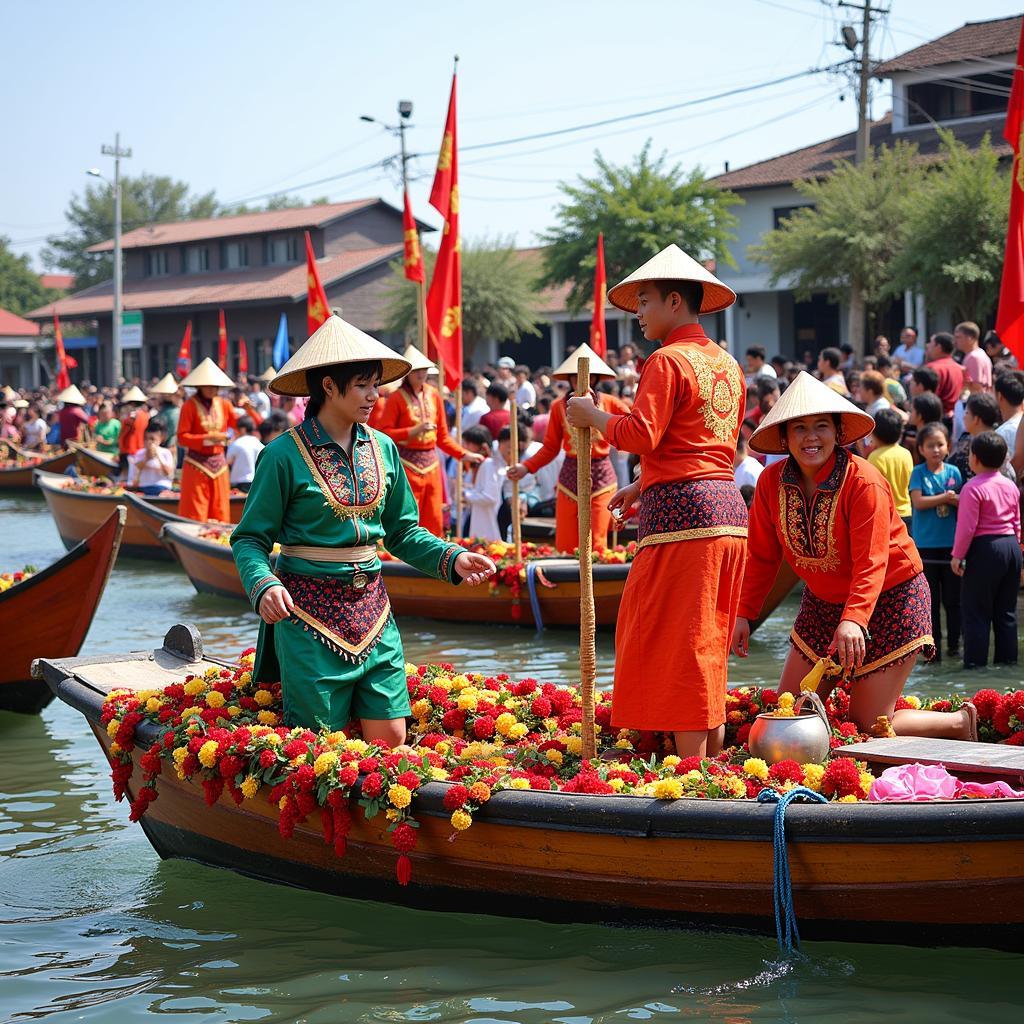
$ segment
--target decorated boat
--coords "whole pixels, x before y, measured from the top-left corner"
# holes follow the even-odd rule
[[[601,698],[596,717],[612,760],[581,760],[577,691],[535,681],[457,673],[452,666],[407,667],[413,716],[411,753],[389,752],[343,734],[284,728],[279,684],[259,684],[250,677],[251,653],[236,665],[205,656],[196,630],[183,624],[170,629],[160,650],[116,657],[39,661],[34,669],[62,700],[84,715],[111,765],[115,795],[131,800],[131,812],[158,853],[234,870],[250,876],[328,893],[443,910],[535,916],[546,920],[696,924],[771,931],[779,904],[779,810],[786,809],[781,854],[788,857],[783,912],[798,919],[804,937],[1023,947],[1024,924],[1024,800],[983,798],[957,779],[947,798],[918,803],[872,802],[875,778],[840,749],[826,766],[783,761],[770,767],[736,746],[712,759],[657,757],[657,747],[635,747],[640,737],[609,731],[610,704]],[[814,803],[782,803],[798,776]],[[744,689],[745,709],[770,699]],[[1024,691],[995,700],[1024,701]]]
[[[124,498],[133,515],[154,538],[160,541],[162,528],[168,523],[193,524],[197,521],[178,515],[175,504],[174,510],[162,504],[156,504],[150,499],[133,492],[125,491]]]
[[[0,666],[0,709],[37,714],[54,696],[47,684],[31,677],[31,661],[43,651],[56,658],[74,657],[78,653],[87,634],[117,555],[126,517],[126,508],[118,505],[96,531],[47,568],[0,575],[0,633],[4,638],[4,657]]]
[[[105,477],[114,477],[118,475],[119,469],[119,462],[116,455],[100,452],[94,446],[74,441],[67,441],[68,446],[75,454],[78,471],[86,476]]]
[[[162,526],[160,538],[186,572],[197,592],[244,601],[247,599],[233,559],[229,544],[230,530],[212,525],[195,523],[187,520],[182,522],[167,522]]]
[[[36,470],[57,474],[62,474],[75,460],[76,456],[73,451],[66,450],[38,453],[25,451],[7,444],[0,452],[0,490],[18,490],[33,491],[35,487],[33,475]]]
[[[36,484],[42,491],[64,545],[69,548],[93,531],[115,505],[125,503],[126,491],[104,479],[88,478],[74,479],[36,471]],[[129,510],[121,550],[127,557],[171,562],[174,558],[151,530],[142,521],[134,505]],[[146,499],[148,504],[165,512],[176,514],[178,499],[176,493],[171,493]],[[245,498],[243,493],[231,497],[231,512],[235,522],[240,517]]]

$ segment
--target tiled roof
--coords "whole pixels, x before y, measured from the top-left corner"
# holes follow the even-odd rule
[[[875,74],[888,75],[894,72],[917,70],[955,62],[1015,54],[1024,16],[1014,16],[978,22],[970,22],[936,39],[910,50],[883,63],[875,69]]]
[[[306,265],[304,261],[285,267],[270,266],[244,270],[135,279],[124,281],[123,304],[125,310],[140,310],[182,307],[220,306],[236,303],[280,300],[294,303],[307,294]],[[350,251],[316,261],[320,277],[325,289],[349,276],[395,258],[403,252],[403,245],[399,243],[367,249]],[[56,311],[62,317],[84,317],[113,312],[112,282],[106,281],[28,313],[31,318],[46,319]]]
[[[33,336],[40,334],[40,329],[38,325],[7,310],[0,308],[0,337],[10,337]]]
[[[39,277],[40,282],[44,288],[52,289],[62,291],[68,291],[73,287],[75,279],[74,275],[66,274],[41,274]]]
[[[829,174],[838,160],[853,160],[856,147],[856,132],[846,134],[720,175],[710,180],[724,189],[740,190],[788,185],[798,180],[821,178]],[[888,146],[898,139],[905,139],[918,145],[918,159],[925,163],[941,159],[941,145],[937,132],[931,128],[922,128],[896,133],[892,131],[891,114],[871,124],[870,136],[871,146]],[[1002,138],[1004,115],[999,114],[992,117],[948,126],[957,139],[972,148],[977,146],[987,131],[990,135],[993,147],[1001,156],[1009,156],[1012,151]]]
[[[198,220],[158,223],[137,228],[122,235],[122,249],[128,249],[189,242],[233,236],[322,226],[338,218],[383,202],[377,197],[346,202],[260,212]],[[104,252],[113,250],[113,239],[88,247],[88,252]]]

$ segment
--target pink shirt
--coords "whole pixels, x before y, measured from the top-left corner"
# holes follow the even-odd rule
[[[978,536],[1013,536],[1020,539],[1020,494],[1016,485],[998,471],[986,469],[965,484],[960,494],[952,558],[965,559],[972,540]]]
[[[963,362],[963,368],[966,377],[973,382],[979,384],[986,390],[992,391],[992,363],[986,352],[979,346],[965,356]]]

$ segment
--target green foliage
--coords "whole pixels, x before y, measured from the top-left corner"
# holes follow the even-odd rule
[[[27,255],[16,256],[10,249],[9,238],[0,235],[0,308],[21,315],[48,302],[57,297],[61,293],[43,287],[37,275],[31,268]]]
[[[523,335],[540,335],[536,323],[536,283],[529,263],[518,254],[511,239],[499,238],[492,241],[485,238],[473,243],[462,242],[462,320],[465,358],[469,359],[476,345],[482,340],[516,341]],[[400,258],[392,263],[394,277],[389,286],[387,297],[386,330],[405,333],[412,339],[416,332],[418,292],[417,286],[405,278],[403,262]],[[432,278],[437,253],[423,249],[428,283]]]
[[[114,205],[112,190],[106,183],[87,184],[84,195],[73,196],[65,212],[69,228],[64,234],[50,237],[42,254],[43,263],[49,268],[62,270],[75,275],[75,288],[80,289],[113,277],[111,253],[87,253],[88,247],[113,237]],[[122,177],[122,231],[126,232],[151,223],[208,218],[217,215],[217,204],[213,191],[200,195],[190,194],[188,185],[169,177],[144,174],[136,178]]]
[[[565,199],[556,210],[556,226],[540,235],[545,245],[543,287],[572,282],[568,306],[577,311],[592,300],[597,232],[604,231],[606,273],[610,285],[630,273],[671,242],[698,259],[710,259],[736,266],[726,244],[736,237],[734,231],[739,221],[729,210],[743,199],[708,182],[700,167],[684,173],[679,165],[666,166],[666,155],[651,159],[649,141],[630,165],[616,166],[595,153],[596,171],[590,176],[581,176],[576,184],[561,183]]]
[[[249,213],[325,205],[331,201],[326,195],[311,200],[307,200],[281,193],[270,197],[263,206],[257,205],[241,204],[222,209],[222,215],[231,216]]]
[[[1009,167],[1002,167],[987,133],[978,148],[973,151],[947,131],[940,130],[945,160],[926,175],[923,183],[904,198],[902,217],[905,227],[903,247],[892,266],[894,294],[909,289],[923,293],[929,306],[951,307],[954,319],[983,322],[990,319],[998,298],[1009,209]]]

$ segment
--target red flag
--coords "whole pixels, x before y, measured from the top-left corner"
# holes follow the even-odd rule
[[[63,339],[58,315],[54,312],[55,344],[55,351],[57,374],[56,385],[59,390],[64,390],[71,385]]]
[[[310,234],[306,230],[305,239],[307,262],[307,324],[308,334],[312,335],[324,322],[330,314],[330,308],[322,285],[316,267]]]
[[[1022,27],[1003,137],[1013,149],[1014,155],[1012,172],[1009,217],[996,327],[999,338],[1013,353],[1019,362],[1024,364],[1024,186],[1022,162],[1022,130],[1024,126],[1024,74],[1021,63],[1024,58],[1024,24]]]
[[[605,321],[606,278],[604,258],[603,233],[599,232],[597,248],[594,283],[594,305],[590,335],[590,346],[602,359],[606,357],[607,349],[607,341]]]
[[[404,271],[406,279],[417,282],[425,283],[425,273],[416,223],[412,213],[408,192],[406,190],[404,197],[403,229],[404,235]]]
[[[248,375],[248,361],[247,346],[244,337],[239,336],[238,366],[238,375]]]
[[[456,122],[456,74],[453,75],[448,114],[429,203],[445,218],[445,227],[426,302],[428,337],[437,356],[443,360],[446,382],[453,391],[460,386],[463,366],[463,339],[461,305],[462,298],[459,223],[458,168]]]
[[[228,352],[228,342],[224,312],[222,308],[219,312],[218,345],[218,366],[226,372],[227,368]]]
[[[192,362],[191,355],[192,322],[188,321],[186,327],[177,357],[176,370],[178,376],[184,378],[190,371]]]

